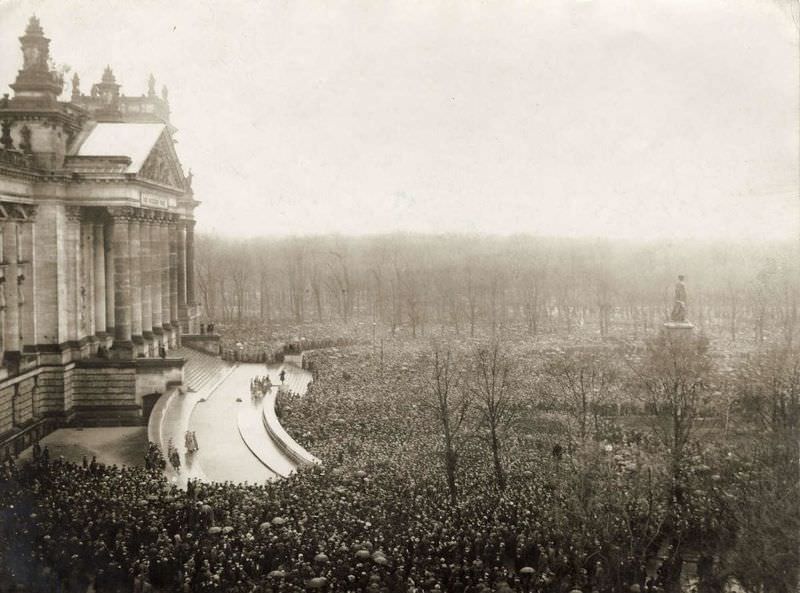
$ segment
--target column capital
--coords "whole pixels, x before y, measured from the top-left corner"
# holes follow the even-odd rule
[[[136,214],[136,209],[131,207],[123,206],[116,206],[114,207],[110,207],[107,209],[110,217],[115,221],[129,221],[135,218]]]
[[[173,215],[167,212],[159,211],[153,211],[153,219],[155,223],[162,226],[166,226],[170,225],[173,221]]]
[[[138,213],[138,217],[142,222],[151,223],[155,219],[156,215],[152,210],[146,209],[141,209]]]
[[[74,222],[79,222],[83,220],[83,214],[81,206],[70,206],[65,206],[65,213],[68,220]]]

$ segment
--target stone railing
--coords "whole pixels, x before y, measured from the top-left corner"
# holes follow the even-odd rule
[[[5,164],[21,168],[31,168],[33,163],[31,156],[18,150],[11,150],[3,148],[0,148],[0,164]]]
[[[17,428],[10,434],[6,434],[0,441],[0,462],[10,457],[15,456],[60,426],[58,420],[49,418],[44,418],[36,420],[23,428]]]
[[[272,389],[267,395],[263,407],[263,419],[264,425],[269,435],[281,451],[298,466],[320,464],[320,460],[306,450],[292,438],[280,423],[275,410],[276,389]]]

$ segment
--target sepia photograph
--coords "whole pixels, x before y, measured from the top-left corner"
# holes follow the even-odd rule
[[[0,0],[0,593],[800,593],[800,1],[774,0]]]

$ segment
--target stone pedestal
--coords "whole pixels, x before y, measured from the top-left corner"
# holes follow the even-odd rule
[[[666,334],[670,342],[677,343],[689,342],[694,335],[695,325],[687,321],[680,322],[668,321],[663,324],[663,330]]]

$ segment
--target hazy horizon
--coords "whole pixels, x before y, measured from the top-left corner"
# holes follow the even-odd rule
[[[733,238],[729,237],[644,237],[574,236],[537,234],[527,232],[511,233],[503,233],[456,231],[451,232],[397,231],[353,233],[329,232],[270,236],[266,235],[233,235],[215,230],[201,229],[195,235],[206,238],[248,242],[269,241],[282,242],[296,240],[303,241],[326,240],[354,240],[358,241],[403,239],[436,240],[466,240],[511,241],[572,242],[585,244],[602,243],[617,245],[644,246],[666,246],[680,244],[691,247],[711,247],[732,246],[762,248],[786,248],[794,250],[800,248],[800,237],[781,237],[761,239],[756,237]]]
[[[39,16],[57,65],[68,65],[67,84],[77,71],[85,94],[110,63],[125,95],[144,94],[151,71],[167,87],[183,165],[193,171],[199,232],[245,237],[302,235],[485,234],[645,241],[695,239],[747,241],[796,239],[800,220],[800,110],[796,3],[779,0],[709,0],[703,3],[623,0],[544,0],[533,5],[523,2],[384,2],[380,3],[276,2],[76,2],[7,0],[0,5],[4,30],[0,84],[11,84],[22,61],[18,41],[31,14]]]

